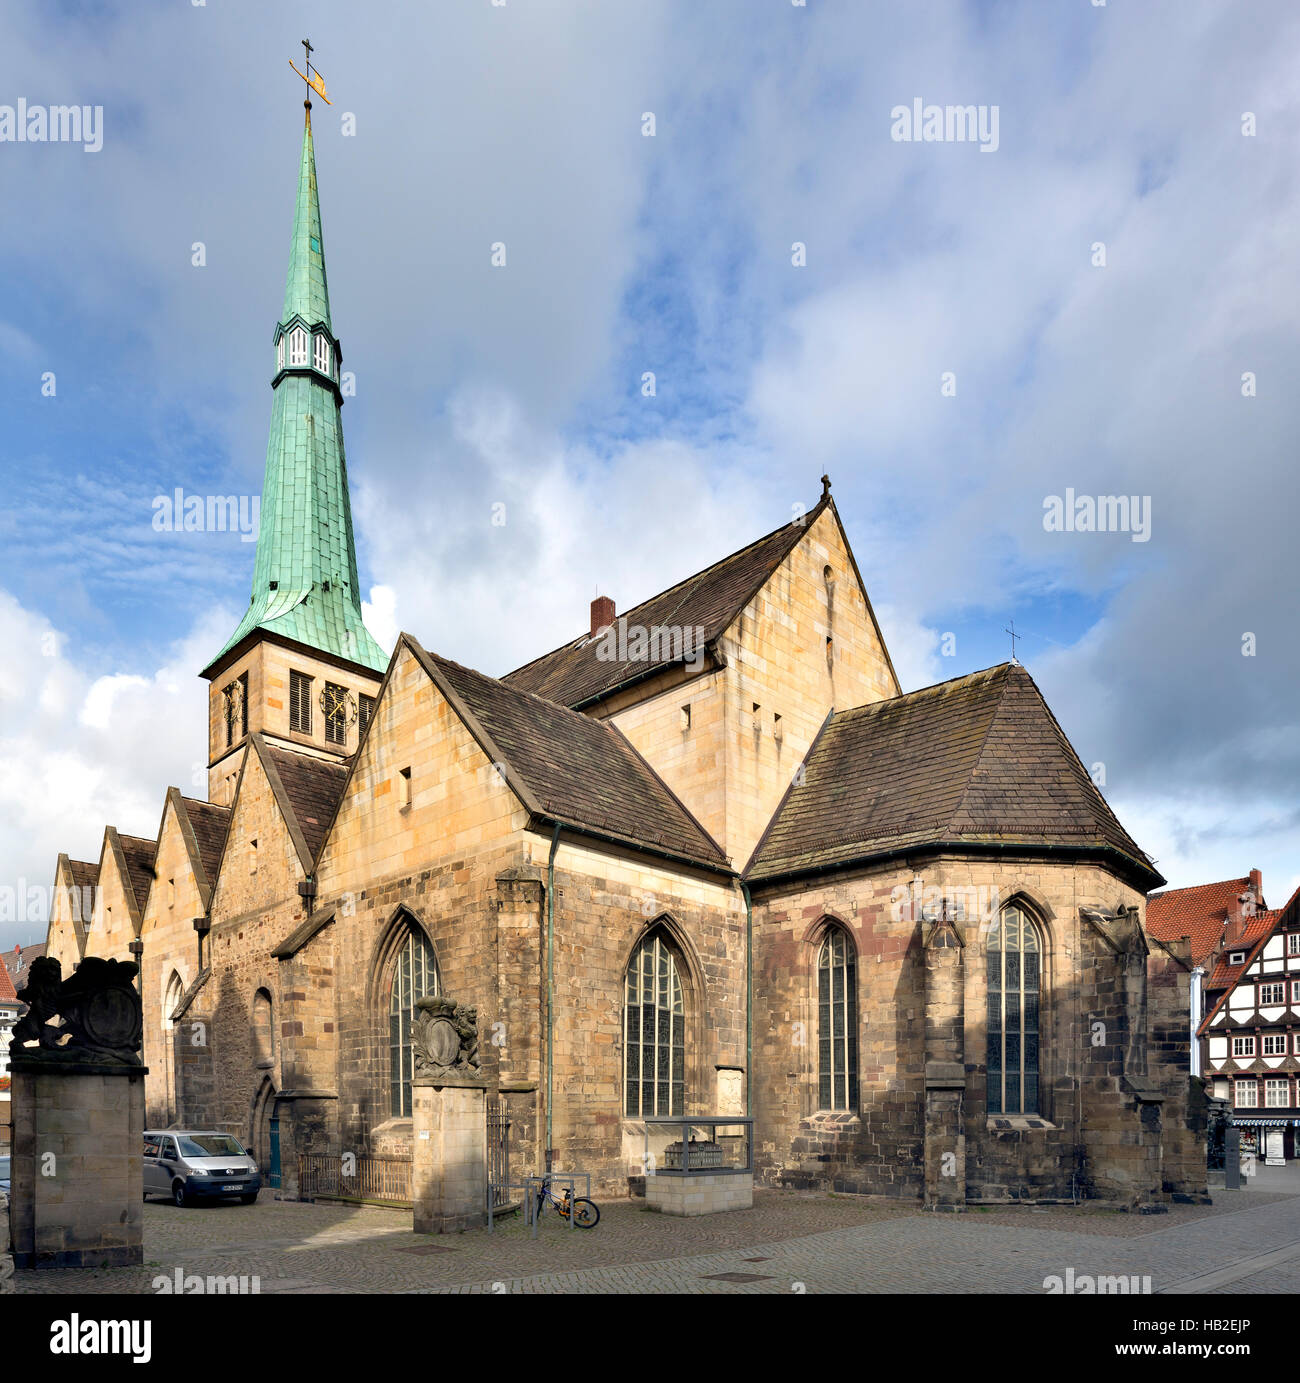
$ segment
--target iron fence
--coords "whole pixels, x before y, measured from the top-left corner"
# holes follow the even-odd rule
[[[334,1154],[301,1154],[299,1160],[299,1194],[304,1200],[329,1198],[378,1202],[408,1206],[412,1203],[410,1159],[388,1157],[358,1157]]]
[[[507,1205],[509,1193],[509,1131],[512,1123],[507,1116],[504,1100],[498,1100],[489,1105],[487,1113],[487,1148],[488,1182],[490,1190],[490,1208],[495,1209]]]

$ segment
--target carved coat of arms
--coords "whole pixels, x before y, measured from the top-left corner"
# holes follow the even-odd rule
[[[426,996],[416,1001],[418,1015],[411,1026],[415,1075],[469,1079],[477,1079],[481,1073],[478,1048],[477,1009],[444,996]]]

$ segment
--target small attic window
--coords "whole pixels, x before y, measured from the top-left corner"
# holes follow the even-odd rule
[[[1245,959],[1245,951],[1235,951],[1229,953],[1229,965],[1239,965],[1244,963]]]

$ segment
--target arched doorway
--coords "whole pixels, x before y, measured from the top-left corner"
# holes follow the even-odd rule
[[[276,1092],[271,1077],[265,1077],[254,1096],[251,1107],[249,1144],[263,1178],[264,1185],[277,1190],[281,1186],[279,1140],[279,1123],[277,1115]]]

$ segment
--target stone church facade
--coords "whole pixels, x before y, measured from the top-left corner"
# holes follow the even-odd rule
[[[513,1168],[588,1170],[604,1196],[639,1187],[646,1115],[752,1115],[756,1174],[770,1184],[892,1195],[957,1209],[969,1201],[1107,1196],[1132,1205],[1205,1190],[1196,1108],[1171,1035],[1186,1027],[1187,957],[1144,934],[1145,894],[1163,879],[1107,807],[1025,670],[1013,662],[904,695],[829,490],[791,521],[622,615],[601,598],[579,638],[498,680],[435,655],[406,633],[387,657],[363,624],[341,423],[341,347],[331,324],[309,109],[285,299],[274,340],[273,413],[251,602],[238,628],[209,666],[208,799],[167,789],[154,839],[106,831],[97,863],[60,857],[48,948],[68,969],[88,955],[140,958],[149,1125],[219,1126],[247,1139],[265,1164],[276,1126],[285,1194],[294,1194],[299,1152],[410,1156],[412,1005],[434,990],[478,1008],[484,1078],[511,1121]]]

